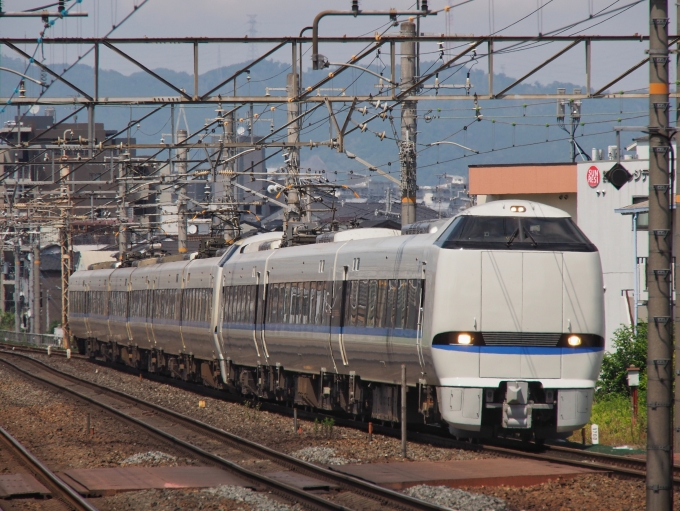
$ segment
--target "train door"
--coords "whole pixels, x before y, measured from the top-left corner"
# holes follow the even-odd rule
[[[147,278],[147,302],[146,317],[147,331],[150,333],[149,338],[155,347],[157,344],[155,333],[155,329],[153,321],[155,302],[155,291],[157,284],[157,275],[150,278],[152,279]]]
[[[106,329],[108,333],[108,340],[113,342],[114,338],[113,333],[111,326],[111,314],[112,310],[111,303],[111,272],[106,278],[106,290],[104,294],[105,298],[106,316]]]
[[[91,279],[87,279],[84,288],[84,300],[82,312],[84,313],[83,317],[88,338],[93,338],[94,336],[91,329],[90,322],[90,308],[91,298],[90,283]],[[46,303],[46,307],[49,307],[49,303]]]
[[[255,311],[253,316],[254,320],[254,334],[256,345],[259,339],[261,347],[261,353],[264,354],[265,362],[268,363],[269,356],[266,339],[265,321],[267,309],[267,298],[269,282],[269,271],[265,271],[263,282],[261,282],[261,272],[256,272],[256,284],[254,300]]]
[[[343,333],[345,310],[345,298],[347,291],[347,279],[349,267],[343,266],[341,279],[335,279],[331,282],[326,282],[327,286],[325,290],[326,302],[324,309],[329,313],[329,328],[330,341],[329,341],[332,359],[337,371],[337,361],[341,359],[343,366],[349,366],[344,344]]]
[[[125,285],[126,294],[126,298],[125,319],[126,329],[128,337],[128,341],[132,342],[133,338],[130,326],[130,306],[132,275],[125,280],[126,286]]]
[[[425,364],[422,347],[424,311],[425,291],[426,262],[421,262],[421,276],[420,287],[418,295],[417,320],[416,331],[416,343],[419,363],[421,368],[424,368]]]

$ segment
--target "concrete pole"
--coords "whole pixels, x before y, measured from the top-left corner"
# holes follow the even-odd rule
[[[32,267],[33,287],[33,302],[32,329],[34,334],[42,334],[41,321],[40,292],[41,288],[40,273],[40,247],[38,242],[33,249],[33,263]]]
[[[93,103],[87,105],[88,121],[88,153],[87,151],[88,158],[92,158],[94,154],[95,138],[95,107]]]
[[[675,285],[675,308],[674,312],[675,318],[675,388],[674,415],[674,432],[673,453],[680,453],[680,375],[677,371],[680,367],[680,309],[678,306],[678,299],[680,296],[680,289],[677,284],[678,272],[680,269],[680,237],[680,208],[678,202],[678,198],[680,195],[680,183],[677,177],[677,155],[675,155],[675,169],[676,173],[675,182],[675,201],[676,207],[674,213],[672,245],[676,263],[674,276],[676,274]],[[680,77],[680,41],[676,46],[676,84]],[[676,3],[676,34],[680,27],[680,3]],[[680,98],[676,98],[676,130],[680,119]],[[679,86],[676,85],[676,92]]]
[[[119,260],[123,262],[124,255],[128,250],[128,233],[124,224],[127,220],[126,216],[126,202],[125,198],[126,192],[126,184],[124,180],[123,162],[119,161],[118,166],[118,175],[119,179],[118,188],[119,200],[120,200],[118,208],[119,232],[118,240],[119,250]]]
[[[284,229],[287,245],[291,242],[290,238],[291,234],[288,223],[300,221],[300,200],[297,188],[297,178],[299,171],[299,149],[294,145],[286,149],[289,155],[288,168],[287,186],[289,186],[287,197],[287,204],[293,208],[289,211],[284,213]],[[298,75],[290,72],[287,76],[287,85],[286,87],[288,98],[295,98],[298,94]],[[299,140],[299,122],[293,122],[287,129],[287,143],[296,144]],[[295,101],[288,101],[287,122],[293,121],[299,114],[299,104]]]
[[[401,221],[402,226],[416,222],[416,155],[417,101],[406,101],[402,104],[401,119],[401,140],[399,146],[399,153],[401,165],[401,186],[402,198]],[[406,89],[414,84],[416,71],[416,42],[411,41],[401,43],[401,90]],[[400,35],[411,37],[416,36],[416,25],[411,22],[403,22],[400,28]]]
[[[402,363],[401,368],[401,435],[402,453],[402,457],[407,458],[407,393],[406,370],[406,365]]]
[[[44,301],[45,307],[45,330],[47,334],[52,334],[53,332],[49,330],[50,324],[50,314],[49,301],[50,297],[49,294],[49,289],[46,289],[45,292],[45,303]]]
[[[20,244],[21,242],[20,237],[17,237],[15,242],[14,251],[15,277],[14,296],[15,308],[15,331],[19,334],[21,322],[20,319],[21,314],[20,297],[21,286],[20,271]]]
[[[183,200],[178,200],[178,216],[177,214],[178,222],[178,251],[181,255],[187,253],[187,219],[186,202]]]
[[[178,198],[177,207],[178,245],[178,252],[184,255],[187,251],[187,220],[186,203],[184,199]],[[187,170],[187,163],[188,151],[184,147],[177,152],[177,163],[176,167],[179,174],[186,174]],[[186,130],[177,130],[177,143],[179,144],[183,142],[187,139],[188,134]],[[184,187],[182,187],[178,190],[179,194],[184,192]]]
[[[649,112],[650,155],[649,166],[649,252],[647,276],[649,284],[648,312],[649,316],[647,361],[648,379],[647,405],[648,409],[647,465],[646,478],[647,510],[670,511],[672,507],[673,484],[672,479],[672,448],[671,425],[673,369],[672,358],[671,275],[671,222],[669,168],[669,146],[668,129],[669,125],[668,24],[668,9],[667,0],[650,0],[650,29],[649,52],[650,59]]]

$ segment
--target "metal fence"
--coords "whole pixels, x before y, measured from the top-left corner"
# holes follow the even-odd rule
[[[24,332],[18,333],[14,331],[4,330],[0,330],[0,341],[3,341],[7,343],[24,344],[39,346],[54,346],[61,347],[63,338],[59,336],[47,334],[35,334]]]

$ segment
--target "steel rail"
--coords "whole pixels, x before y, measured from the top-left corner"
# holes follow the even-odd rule
[[[97,509],[60,479],[46,466],[10,434],[4,428],[0,427],[0,441],[7,445],[8,449],[25,463],[27,467],[38,479],[43,484],[52,492],[52,497],[60,500],[75,510],[80,511],[97,511]]]
[[[642,459],[602,453],[587,452],[582,450],[563,446],[527,444],[512,440],[503,440],[473,444],[461,441],[442,435],[419,431],[408,431],[409,441],[424,443],[445,447],[486,452],[505,457],[523,457],[580,467],[597,469],[640,478],[645,478],[646,461]],[[339,417],[335,417],[336,425],[366,430],[368,424]],[[396,437],[400,435],[400,430],[373,424],[373,433]],[[263,409],[289,415],[291,410],[275,404],[265,402]],[[229,394],[199,387],[199,392],[205,395],[229,399]],[[298,410],[298,416],[302,419],[312,419],[326,416],[325,414]],[[148,374],[146,377],[155,381],[177,386],[178,382],[161,376]],[[674,483],[680,486],[680,465],[673,465]],[[17,350],[45,354],[45,350],[41,348],[23,347]],[[127,366],[116,367],[109,364],[102,364],[106,367],[127,371]],[[71,355],[84,360],[90,360],[87,356]],[[181,388],[191,387],[195,392],[196,387],[185,383]],[[56,352],[60,356],[65,356],[64,352]],[[46,365],[39,361],[31,359],[40,364]],[[108,389],[112,392],[119,393],[112,389]]]
[[[341,473],[317,466],[238,436],[161,406],[137,398],[116,390],[87,381],[60,371],[32,358],[20,354],[1,350],[0,354],[19,358],[30,364],[38,365],[41,369],[58,377],[96,391],[97,395],[108,394],[124,401],[132,402],[137,409],[148,408],[182,423],[199,432],[227,441],[242,450],[246,450],[314,478],[334,483],[343,489],[373,499],[381,505],[389,505],[391,509],[399,509],[421,511],[433,511],[442,509],[440,507]],[[1,357],[0,362],[6,364],[22,374],[42,383],[47,384],[93,404],[115,415],[144,428],[244,477],[272,488],[289,499],[297,499],[315,509],[344,510],[348,508],[310,493],[249,470],[221,457],[204,450],[111,406],[105,404],[72,388],[68,387],[41,377]]]

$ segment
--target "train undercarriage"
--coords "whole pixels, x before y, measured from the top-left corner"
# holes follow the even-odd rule
[[[340,375],[333,373],[309,374],[287,371],[282,366],[243,366],[227,361],[197,359],[190,355],[167,354],[162,350],[141,348],[133,344],[125,345],[93,339],[77,339],[79,351],[93,358],[102,359],[112,365],[123,364],[132,369],[155,374],[220,390],[247,398],[277,402],[282,404],[323,411],[364,421],[378,422],[386,425],[399,423],[401,419],[400,385],[366,381],[352,372],[348,375]],[[507,400],[508,384],[503,382],[497,390],[489,389],[482,393],[481,425],[478,431],[449,430],[458,438],[514,437],[527,441],[532,439],[541,442],[548,438],[564,438],[570,434],[558,434],[555,429],[557,412],[555,393],[543,389],[537,381],[530,384],[530,395],[536,400],[531,402],[530,422],[527,427],[515,429],[503,427],[507,414],[503,413]],[[439,409],[436,386],[421,384],[407,389],[407,424],[445,424]]]
[[[263,366],[252,367],[234,364],[228,359],[222,363],[218,360],[207,361],[188,355],[167,354],[162,350],[140,348],[134,344],[123,345],[113,342],[105,342],[94,339],[77,339],[79,351],[89,357],[102,359],[110,364],[124,364],[130,368],[202,385],[247,397],[284,403],[290,406],[302,406],[349,416],[366,421],[381,421],[385,423],[398,423],[401,417],[400,385],[364,381],[352,372],[348,375],[340,375],[333,373],[309,374],[287,371],[281,366]],[[438,411],[435,387],[423,384],[407,390],[407,423],[429,424],[438,423],[442,420]]]

